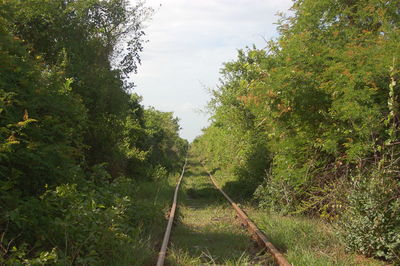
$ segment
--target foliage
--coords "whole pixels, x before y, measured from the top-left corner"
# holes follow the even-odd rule
[[[385,263],[377,260],[367,258],[353,253],[347,252],[344,244],[335,232],[335,227],[320,220],[314,218],[290,216],[284,216],[272,213],[266,213],[261,210],[253,210],[249,209],[248,213],[251,219],[255,221],[261,230],[267,233],[268,239],[279,249],[285,251],[285,256],[291,264],[298,265],[363,265],[386,265]]]
[[[86,119],[85,110],[77,97],[71,91],[70,84],[71,80],[66,80],[56,73],[57,69],[46,68],[45,63],[39,59],[32,58],[22,45],[21,41],[2,28],[1,40],[1,61],[4,66],[1,70],[1,135],[2,140],[1,147],[2,156],[1,173],[3,185],[10,190],[15,186],[25,194],[30,195],[41,192],[45,184],[54,184],[64,180],[70,180],[76,173],[76,160],[80,158],[83,144],[79,131],[84,129],[84,123]]]
[[[150,250],[143,234],[150,229],[153,220],[162,217],[161,207],[136,200],[138,183],[152,178],[165,179],[170,173],[179,170],[186,148],[186,141],[180,138],[178,120],[170,113],[165,113],[154,110],[145,110],[138,95],[129,92],[134,86],[127,81],[128,73],[135,72],[140,60],[139,53],[143,50],[144,35],[142,23],[152,11],[141,2],[131,3],[124,0],[110,0],[76,1],[62,0],[50,1],[32,0],[22,1],[6,0],[0,2],[0,243],[0,264],[65,264],[142,265]],[[161,118],[157,120],[146,114],[154,112]],[[138,254],[133,262],[131,254]],[[164,157],[157,157],[159,152]]]
[[[188,142],[180,138],[179,137],[178,133],[180,129],[178,118],[174,118],[172,112],[162,112],[151,108],[144,110],[145,126],[147,130],[148,136],[146,144],[149,149],[149,161],[154,165],[160,164],[168,170],[178,169],[182,164],[185,157],[188,146]]]
[[[375,216],[372,212],[361,215],[362,208],[368,208],[361,200],[363,188],[353,183],[355,177],[362,176],[367,184],[373,178],[370,173],[385,170],[385,189],[391,191],[398,182],[399,153],[398,142],[399,120],[398,101],[399,20],[398,1],[387,1],[304,0],[294,1],[292,17],[282,17],[278,24],[280,36],[275,40],[269,41],[266,49],[248,48],[239,52],[237,60],[226,64],[222,70],[221,86],[212,91],[213,96],[209,108],[212,114],[212,123],[193,144],[196,150],[210,166],[234,169],[238,180],[244,179],[258,186],[255,195],[261,206],[285,213],[300,213],[319,216],[330,221],[337,220],[346,210],[356,215],[349,223],[355,226],[366,220],[374,222]],[[388,253],[398,235],[388,220],[382,220],[380,235],[394,237],[384,243],[371,242],[367,254],[392,259],[397,259]],[[354,239],[363,239],[368,237],[367,231],[357,230],[348,241],[350,246],[364,252]],[[365,186],[371,202],[379,202],[379,196],[372,186]],[[258,162],[244,155],[250,152],[262,151]],[[251,179],[242,173],[255,173],[259,177]],[[396,206],[394,192],[387,198]],[[397,213],[397,208],[385,211],[389,215]],[[350,195],[358,195],[358,200],[353,199]]]
[[[263,122],[258,119],[252,109],[246,106],[246,97],[252,97],[248,90],[248,87],[252,80],[259,78],[261,74],[256,66],[266,53],[253,51],[247,55],[243,51],[239,51],[237,62],[226,63],[224,68],[221,72],[224,78],[221,80],[221,84],[218,89],[212,92],[214,97],[209,104],[209,108],[213,113],[211,126],[204,130],[204,134],[200,137],[194,140],[192,147],[194,152],[212,169],[217,169],[222,168],[232,172],[238,177],[241,189],[241,191],[232,186],[224,189],[232,189],[237,192],[248,198],[263,179],[263,177],[268,170],[271,162],[268,149],[266,145],[266,135],[260,126]]]
[[[399,195],[400,183],[395,181],[386,175],[375,171],[368,176],[358,177],[355,181],[355,186],[354,191],[350,196],[350,207],[346,214],[342,219],[342,223],[343,237],[351,249],[358,251],[365,255],[377,257],[389,260],[394,260],[399,261],[400,251],[400,199]]]

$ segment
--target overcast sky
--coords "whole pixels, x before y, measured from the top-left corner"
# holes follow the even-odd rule
[[[137,74],[132,77],[137,87],[135,91],[143,97],[143,105],[152,106],[161,111],[173,111],[175,116],[179,117],[182,129],[180,133],[182,137],[191,141],[197,136],[201,134],[201,129],[208,125],[208,116],[197,111],[204,108],[210,98],[206,88],[214,88],[218,83],[219,71],[223,63],[234,60],[238,50],[254,44],[259,48],[265,47],[265,41],[277,36],[276,30],[277,12],[287,12],[291,5],[291,0],[146,0],[147,5],[153,7],[156,11],[145,30],[149,42],[145,44],[144,51],[141,56],[142,62]]]

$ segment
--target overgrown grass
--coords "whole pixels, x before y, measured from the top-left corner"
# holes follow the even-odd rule
[[[138,183],[135,195],[135,217],[140,225],[140,229],[141,233],[137,243],[131,243],[138,247],[133,254],[131,253],[126,257],[126,262],[118,265],[154,265],[156,261],[166,224],[166,214],[168,213],[171,203],[176,183],[179,176],[178,173],[162,179],[155,181],[150,181]]]
[[[207,174],[201,166],[192,158],[186,171],[178,198],[178,209],[176,223],[173,229],[166,262],[170,265],[257,265],[274,264],[268,254],[259,253],[260,250],[256,248],[246,232],[234,218],[235,214],[230,206],[209,181]],[[294,265],[386,265],[382,262],[346,252],[343,244],[334,232],[333,226],[316,219],[273,214],[250,205],[250,202],[239,201],[250,217],[266,234],[268,238],[286,257]],[[145,215],[145,209],[141,210],[145,236],[145,249],[138,256],[137,265],[154,265],[166,224],[165,215],[169,210],[178,175],[174,175],[165,180],[138,184],[137,203],[144,208],[157,210],[157,217],[154,217],[154,212],[149,212],[149,217]],[[225,184],[235,183],[234,177],[217,169],[214,173],[219,184],[237,201],[240,197],[235,198],[234,190]]]
[[[208,175],[198,162],[191,160],[188,165],[187,171],[183,180],[182,187],[179,199],[179,208],[180,218],[173,230],[171,238],[171,243],[168,253],[167,262],[171,265],[202,265],[206,264],[213,265],[247,265],[251,263],[256,266],[259,261],[266,261],[263,254],[258,254],[259,250],[254,244],[247,233],[235,219],[235,212],[218,191],[213,186],[209,179]]]
[[[368,259],[358,255],[347,253],[343,244],[334,232],[332,226],[317,219],[313,219],[297,217],[285,217],[280,215],[266,214],[258,210],[249,210],[250,216],[258,225],[260,229],[264,231],[272,243],[278,248],[283,251],[288,260],[295,265],[384,265],[384,263],[373,259]]]
[[[248,215],[267,236],[270,241],[276,246],[293,265],[385,265],[384,262],[364,257],[359,255],[346,252],[345,246],[334,232],[335,225],[326,223],[317,218],[313,219],[304,217],[294,216],[284,216],[259,209],[251,204],[251,200],[238,196],[235,192],[237,182],[235,176],[220,170],[216,170],[215,176],[220,186],[236,201],[240,202]]]

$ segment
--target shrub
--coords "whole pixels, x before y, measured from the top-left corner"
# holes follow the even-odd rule
[[[383,174],[378,172],[374,172],[367,178],[366,176],[354,178],[354,191],[349,196],[349,201],[350,205],[348,210],[341,220],[342,236],[350,249],[357,251],[365,255],[400,262],[400,182],[388,174]]]

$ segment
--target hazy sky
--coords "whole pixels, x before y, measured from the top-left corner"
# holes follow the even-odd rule
[[[133,79],[137,86],[135,91],[143,97],[143,105],[152,106],[162,111],[172,111],[180,119],[182,137],[192,141],[194,137],[201,134],[201,129],[208,125],[208,116],[197,111],[204,108],[210,98],[206,88],[214,88],[218,83],[219,71],[223,63],[234,60],[239,49],[255,44],[259,49],[265,46],[265,40],[277,36],[276,27],[273,23],[277,21],[276,13],[280,11],[287,13],[291,5],[291,0],[146,0],[147,5],[154,7],[156,11],[145,30],[149,42],[145,44],[144,51],[142,55],[142,63]]]

